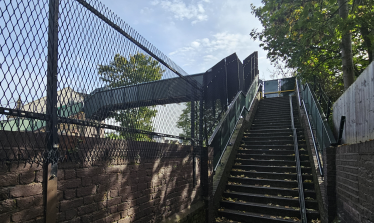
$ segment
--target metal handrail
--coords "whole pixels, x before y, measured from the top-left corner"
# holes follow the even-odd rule
[[[298,82],[298,79],[296,78],[295,77],[296,87],[298,98],[299,105],[301,108],[300,94]]]
[[[303,105],[306,115],[309,127],[310,132],[311,132],[313,144],[315,151],[316,156],[319,170],[320,174],[323,178],[324,175],[323,174],[323,169],[320,159],[319,154],[315,141],[315,136],[312,129],[309,117],[309,114],[308,113],[303,99],[302,101]]]
[[[218,125],[217,125],[210,138],[209,139],[208,144],[210,145],[216,135],[221,127],[224,120],[227,116],[232,108],[237,99],[240,95],[241,94],[245,97],[247,96],[241,91],[239,92],[238,92],[232,101],[229,105],[228,108],[225,113]],[[254,85],[254,80],[247,92],[247,95],[250,90],[251,90],[253,83]],[[256,92],[257,92],[259,88],[258,88]],[[259,84],[258,86],[260,86]]]
[[[298,98],[300,108],[303,104],[303,107],[305,111],[308,123],[309,129],[311,133],[312,137],[313,145],[315,152],[317,160],[319,172],[320,172],[321,177],[323,177],[323,169],[319,155],[319,153],[316,144],[315,140],[315,136],[311,126],[311,122],[310,121],[308,112],[306,108],[304,100],[300,99],[300,94],[297,80],[296,78],[296,83]]]
[[[292,102],[292,96],[289,96],[290,105],[291,117],[292,128],[293,132],[294,144],[295,155],[296,163],[297,177],[299,193],[300,212],[301,218],[301,222],[303,223],[307,223],[306,209],[305,204],[304,193],[302,176],[301,169],[299,153],[297,136],[296,129],[294,125],[293,109]]]
[[[218,167],[219,164],[227,148],[228,144],[229,144],[233,134],[236,129],[236,127],[239,121],[240,121],[240,117],[236,122],[235,125],[235,129],[234,127],[232,131],[231,131],[229,139],[226,144],[223,151],[222,152],[218,161],[213,171],[215,172]],[[240,116],[242,116],[244,110],[247,110],[248,113],[249,111],[244,105],[240,113]],[[249,107],[249,108],[251,107],[253,102],[255,98],[253,98],[253,99]]]
[[[235,126],[230,133],[230,135],[221,153],[217,163],[214,168],[214,173],[218,167],[225,152],[229,144],[237,125],[243,115],[242,115],[245,110],[246,110],[248,113],[254,101],[255,97],[255,96],[261,88],[259,87],[263,84],[260,84],[258,85],[253,98],[248,108],[244,105],[243,106],[237,119],[235,123]],[[217,133],[222,126],[222,124],[228,115],[230,111],[234,106],[235,103],[238,99],[241,94],[246,98],[248,94],[252,87],[252,84],[245,96],[243,92],[238,92],[234,99],[230,105],[224,116],[221,120],[219,124],[216,128],[214,132],[210,138],[208,143],[210,146],[212,142]]]
[[[330,145],[335,145],[336,143],[336,141],[334,137],[332,140],[331,135],[333,138],[332,133],[330,134],[329,130],[331,131],[330,129],[328,130],[325,125],[325,122],[322,120],[324,120],[320,113],[321,112],[317,112],[317,113],[319,117],[322,121],[322,125],[324,129],[324,131],[328,134],[326,134],[330,143]],[[321,110],[320,106],[319,108],[319,103],[316,103],[314,96],[314,94],[312,94],[312,92],[310,88],[308,82],[305,89],[304,88],[304,92],[307,88],[309,90],[311,94],[311,98],[316,106],[317,106],[318,110]]]

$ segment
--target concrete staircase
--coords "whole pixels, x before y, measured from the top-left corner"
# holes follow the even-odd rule
[[[272,98],[261,100],[255,118],[251,127],[245,131],[238,153],[224,192],[216,220],[216,222],[272,222],[299,222],[300,216],[295,156],[292,133],[289,97]],[[301,125],[298,119],[297,101],[293,98],[293,108],[295,127],[297,131],[300,156],[303,178],[304,192],[307,211],[308,222],[319,218],[318,206],[314,189],[312,172]]]

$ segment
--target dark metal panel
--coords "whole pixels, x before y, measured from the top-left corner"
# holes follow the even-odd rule
[[[234,53],[226,58],[227,79],[227,88],[228,96],[228,100],[230,103],[235,96],[236,96],[236,94],[240,88],[239,77],[238,72],[239,74],[238,64],[237,60],[238,60],[236,53]]]
[[[280,91],[285,91],[294,90],[296,85],[295,86],[296,81],[295,83],[295,77],[290,77],[292,78],[285,78],[280,80]],[[292,93],[294,92],[284,92],[280,94],[280,97],[287,96]]]
[[[271,80],[269,81],[264,81],[264,92],[266,97],[269,98],[274,97],[278,97],[279,94],[278,93],[272,94],[265,94],[268,93],[273,92],[277,92],[279,91],[278,84],[278,80]]]
[[[239,86],[239,90],[244,92],[245,90],[245,84],[244,73],[243,64],[239,59],[237,60],[238,64],[238,76]]]

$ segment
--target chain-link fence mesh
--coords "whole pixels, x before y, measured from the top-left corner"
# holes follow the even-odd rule
[[[0,65],[1,80],[0,132],[0,161],[25,161],[37,163],[64,161],[93,161],[107,159],[149,158],[163,156],[156,151],[157,143],[201,145],[208,139],[237,92],[248,90],[257,72],[257,52],[248,57],[243,64],[234,53],[203,74],[189,75],[97,0],[47,1],[4,0],[0,2]]]
[[[21,160],[28,160],[39,163],[43,162],[43,152],[45,148],[45,129],[47,117],[46,112],[47,58],[48,54],[48,1],[39,1],[5,0],[0,2],[0,71],[1,75],[0,86],[0,99],[1,103],[0,114],[0,156],[2,161]]]
[[[191,114],[187,114],[189,103],[201,100],[202,76],[187,76],[185,72],[113,13],[100,2],[95,0],[89,1],[35,1],[0,1],[1,18],[0,57],[2,78],[1,83],[0,129],[1,161],[28,161],[42,163],[45,158],[53,159],[93,161],[113,157],[128,157],[147,156],[145,152],[149,148],[149,156],[155,156],[152,143],[191,143],[191,135],[188,134],[186,122],[191,121]],[[128,150],[131,143],[136,151],[145,150],[141,153]],[[50,152],[43,154],[45,150]]]

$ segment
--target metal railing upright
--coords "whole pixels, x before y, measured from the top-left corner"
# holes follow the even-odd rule
[[[333,146],[337,144],[337,142],[327,122],[327,117],[323,111],[320,104],[316,98],[313,92],[308,83],[307,83],[301,88],[299,81],[296,81],[297,87],[301,89],[301,98],[299,105],[303,107],[306,113],[307,118],[310,131],[312,135],[313,144],[315,151],[318,164],[318,168],[321,176],[323,176],[323,162],[321,161],[323,152],[324,149],[330,146]],[[299,96],[300,99],[300,93]]]
[[[244,117],[242,112],[246,111],[249,112],[259,88],[258,79],[258,74],[246,94],[241,91],[237,93],[236,97],[235,97],[219,123],[216,127],[208,141],[208,145],[214,147],[214,157],[213,162],[214,170],[215,172],[222,157],[225,152],[231,138],[241,117]]]
[[[307,120],[308,122],[309,130],[311,133],[312,137],[313,147],[315,151],[318,167],[319,172],[322,177],[323,177],[323,169],[321,160],[320,156],[315,140],[315,136],[313,130],[311,126],[311,124],[308,112],[306,108],[305,103],[303,99],[301,99],[300,94],[299,88],[298,79],[296,79],[296,83],[298,98],[300,108],[302,105],[306,114]]]
[[[300,212],[301,218],[301,222],[303,223],[307,223],[306,209],[305,204],[304,194],[303,183],[301,167],[299,154],[298,141],[297,136],[296,129],[294,125],[293,106],[292,105],[292,96],[289,96],[290,108],[292,126],[294,143],[295,156],[296,164],[297,177],[299,194]]]

